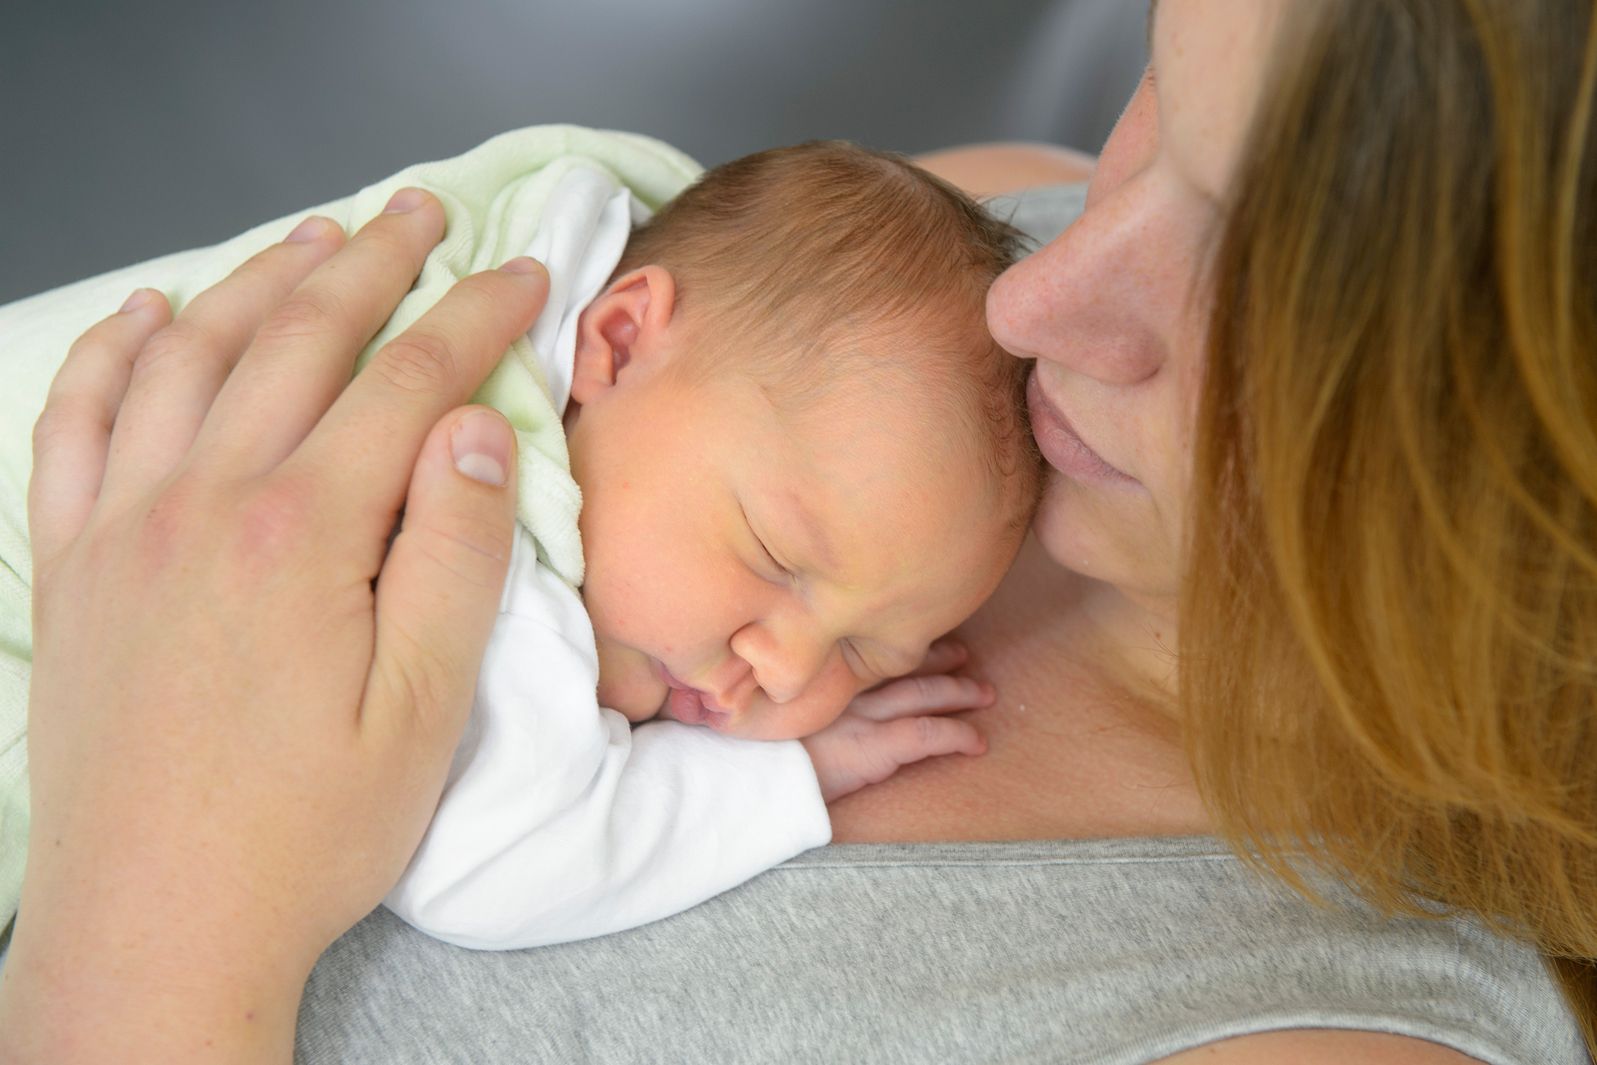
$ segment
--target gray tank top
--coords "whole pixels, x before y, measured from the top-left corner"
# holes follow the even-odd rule
[[[1229,1036],[1304,1027],[1368,1030],[1426,1038],[1495,1065],[1584,1065],[1577,1028],[1535,952],[1460,921],[1382,919],[1331,885],[1335,909],[1320,909],[1249,869],[1216,840],[1199,838],[1013,843],[840,845],[811,851],[693,910],[650,926],[592,941],[519,952],[474,953],[431,941],[381,909],[335,944],[314,971],[300,1017],[297,1060],[310,1063],[979,1062],[1071,1062],[1134,1065]]]

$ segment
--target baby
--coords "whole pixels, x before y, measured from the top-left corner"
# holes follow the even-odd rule
[[[501,136],[455,159],[420,165],[320,210],[354,230],[403,185],[426,186],[445,204],[449,231],[363,360],[432,305],[456,278],[524,253],[544,261],[552,277],[548,308],[479,390],[518,431],[518,536],[471,716],[432,826],[387,905],[420,929],[461,945],[505,949],[601,935],[676,913],[830,837],[825,801],[938,751],[868,727],[825,731],[863,690],[922,667],[932,640],[958,625],[992,591],[1017,551],[1038,492],[1039,471],[1025,420],[1022,364],[995,347],[983,324],[985,289],[1015,255],[1015,234],[952,189],[898,159],[835,143],[765,151],[703,175],[681,154],[647,138],[566,127],[537,127]],[[163,288],[175,309],[290,228],[285,220],[258,227],[223,244],[167,257],[0,308],[0,336],[17,372],[0,405],[4,425],[27,428],[70,341],[135,284]],[[25,732],[28,593],[9,576],[32,572],[25,530],[26,445],[5,438],[0,464],[0,925],[14,912],[27,824]],[[907,681],[890,699],[908,717],[962,708],[924,697]]]
[[[551,195],[534,249],[564,297],[564,276],[615,266],[602,292],[584,305],[558,298],[535,328],[565,339],[546,347],[550,381],[571,380],[564,418],[572,472],[583,494],[580,527],[587,568],[579,596],[540,568],[524,532],[481,679],[472,721],[430,832],[387,904],[419,929],[473,948],[528,946],[601,934],[678,912],[830,837],[825,800],[931,753],[902,750],[868,731],[839,746],[790,742],[826,729],[861,690],[919,668],[932,641],[967,618],[993,589],[1017,551],[1039,487],[1023,404],[1024,366],[994,345],[983,325],[984,291],[1014,255],[1013,232],[951,189],[901,160],[844,144],[814,144],[759,153],[710,171],[618,246],[601,221],[627,194],[600,173],[577,169]],[[823,796],[815,771],[847,783]],[[575,216],[577,234],[545,235]]]

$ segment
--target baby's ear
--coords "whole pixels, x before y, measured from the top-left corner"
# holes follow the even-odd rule
[[[617,383],[630,366],[661,364],[670,357],[669,329],[675,310],[674,277],[663,266],[647,265],[619,277],[583,311],[578,323],[571,399],[579,404],[587,405]]]

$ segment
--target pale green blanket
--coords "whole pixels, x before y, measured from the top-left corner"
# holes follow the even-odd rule
[[[0,307],[0,929],[15,912],[23,869],[28,822],[26,712],[32,645],[30,618],[32,561],[24,509],[31,466],[31,430],[54,374],[71,343],[87,326],[113,312],[135,287],[163,289],[175,310],[257,251],[283,238],[297,221],[312,211],[338,219],[351,232],[379,213],[392,193],[407,184],[427,188],[441,198],[449,219],[446,237],[428,258],[415,286],[362,356],[362,360],[437,301],[457,279],[523,253],[531,243],[545,198],[572,165],[607,169],[651,210],[672,197],[700,172],[693,160],[657,141],[642,136],[549,125],[506,133],[454,159],[412,166],[345,199],[257,227],[223,244],[160,258]],[[540,557],[573,587],[581,583],[582,557],[576,519],[580,496],[570,475],[564,437],[528,341],[519,339],[475,397],[502,410],[518,429],[520,462],[518,516],[538,541]]]

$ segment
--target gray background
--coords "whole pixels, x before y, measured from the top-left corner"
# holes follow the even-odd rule
[[[1144,1],[1128,0],[432,0],[357,3],[350,0],[151,0],[145,3],[6,0],[0,68],[0,303],[141,259],[218,240],[252,224],[346,194],[411,162],[454,155],[505,129],[539,122],[573,122],[658,135],[710,165],[760,148],[815,137],[842,137],[909,153],[991,138],[1045,140],[1096,150],[1133,87],[1143,62]]]

